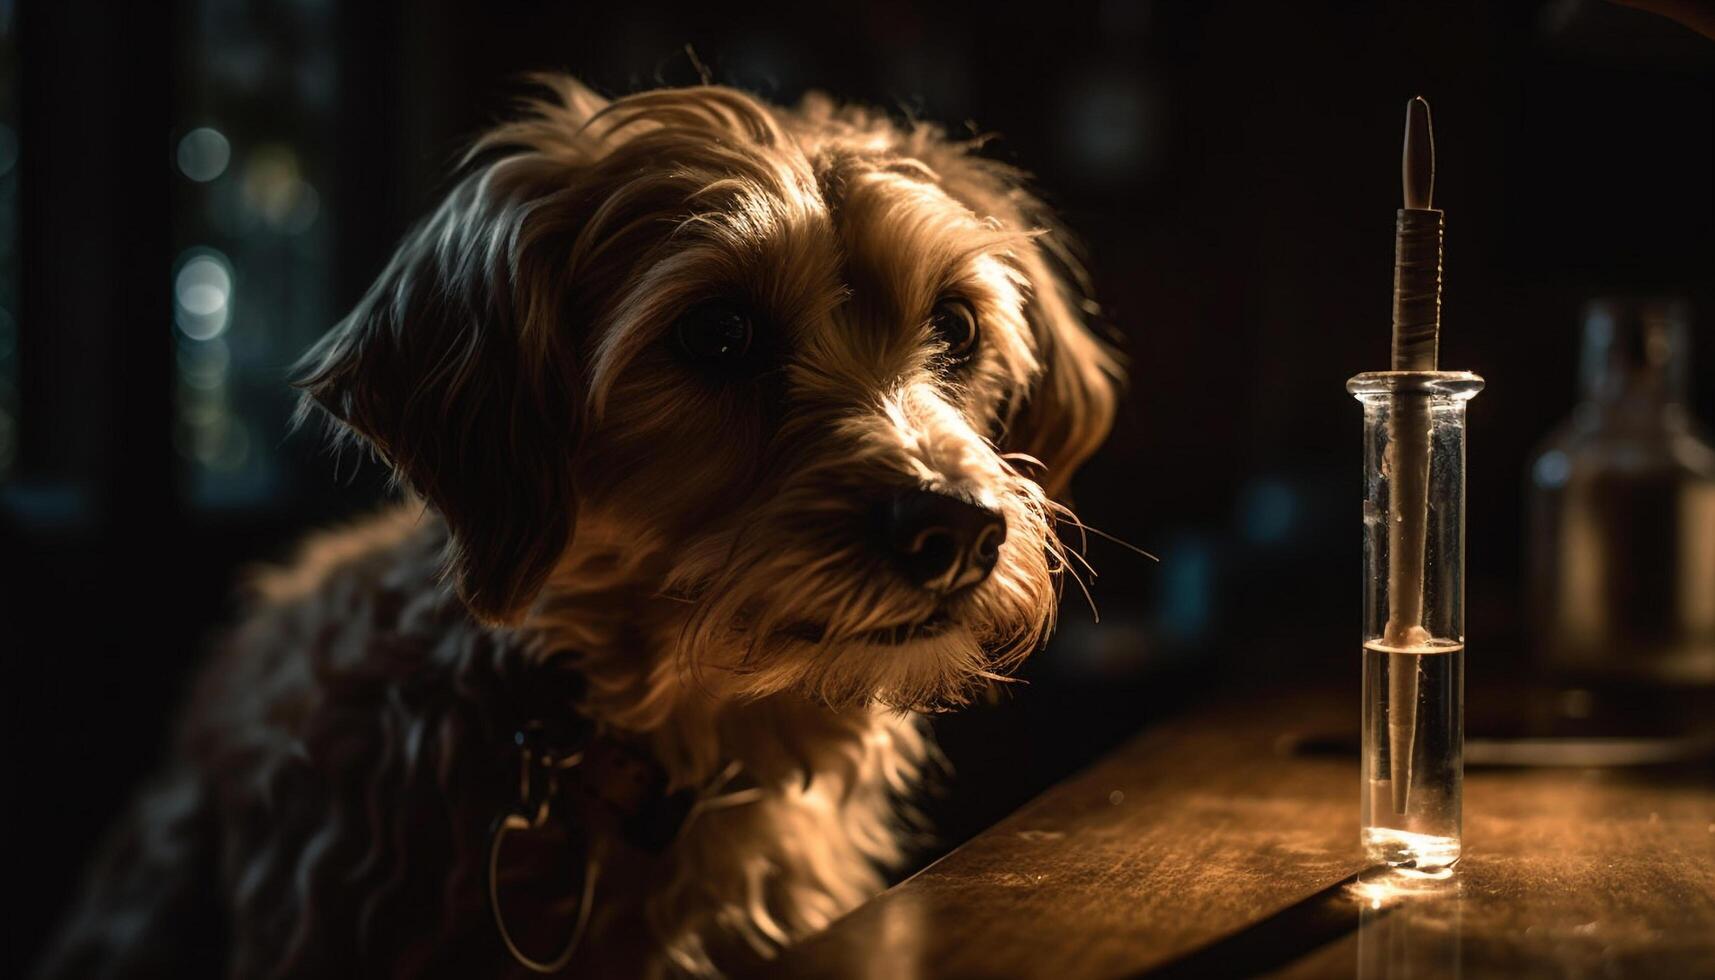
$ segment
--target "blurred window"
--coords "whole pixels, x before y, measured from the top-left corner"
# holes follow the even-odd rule
[[[285,454],[283,421],[290,411],[292,392],[283,382],[295,357],[330,324],[330,222],[320,188],[329,174],[336,117],[336,63],[328,39],[333,29],[334,5],[324,0],[193,0],[186,6],[173,148],[176,257],[171,264],[176,379],[174,441],[184,469],[183,492],[193,510],[226,510],[266,506],[290,495],[293,470]]]

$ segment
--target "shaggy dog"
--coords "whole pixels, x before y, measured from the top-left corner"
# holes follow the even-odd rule
[[[304,410],[385,459],[411,493],[401,507],[311,541],[293,565],[258,576],[256,606],[198,683],[170,765],[113,835],[45,972],[57,976],[425,976],[706,974],[742,968],[828,923],[876,891],[910,839],[909,796],[933,756],[919,713],[961,704],[1042,644],[1052,627],[1065,552],[1053,530],[1069,475],[1103,440],[1113,417],[1117,360],[1084,324],[1082,288],[1047,213],[1014,171],[937,129],[812,97],[790,111],[714,85],[603,99],[569,78],[550,77],[547,95],[481,139],[444,203],[410,235],[358,307],[304,358]]]

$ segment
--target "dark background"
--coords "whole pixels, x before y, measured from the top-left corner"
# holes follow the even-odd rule
[[[10,890],[6,960],[26,960],[67,899],[91,842],[162,751],[169,714],[210,636],[231,616],[243,566],[285,556],[302,531],[372,507],[383,491],[374,467],[339,471],[308,437],[287,435],[284,366],[353,303],[410,222],[431,206],[460,147],[506,110],[524,69],[567,68],[609,95],[697,80],[689,43],[715,79],[789,102],[811,87],[1003,137],[992,151],[1032,171],[1085,244],[1108,323],[1127,340],[1132,388],[1113,441],[1076,484],[1085,519],[1161,557],[1158,565],[1096,540],[1098,627],[1070,588],[1061,636],[996,703],[938,722],[959,788],[932,805],[947,844],[965,838],[1140,725],[1237,684],[1319,677],[1357,689],[1359,408],[1342,389],[1350,374],[1386,367],[1393,216],[1404,100],[1419,92],[1432,100],[1448,233],[1443,366],[1478,371],[1490,386],[1471,406],[1469,600],[1473,684],[1520,661],[1521,484],[1532,447],[1571,407],[1580,305],[1612,290],[1680,295],[1692,301],[1697,416],[1715,417],[1715,44],[1655,15],[1596,2],[1495,3],[1063,2],[1032,7],[791,4],[736,12],[707,4],[278,0],[181,0],[98,9],[83,4],[0,0],[0,519]]]

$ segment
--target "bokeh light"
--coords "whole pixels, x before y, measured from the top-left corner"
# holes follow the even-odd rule
[[[230,266],[224,256],[210,249],[197,249],[189,252],[180,265],[175,281],[175,323],[184,335],[193,340],[209,340],[220,335],[227,328],[233,283]]]
[[[1238,523],[1249,542],[1261,546],[1276,546],[1286,543],[1301,525],[1303,516],[1298,495],[1292,486],[1278,477],[1264,477],[1249,484],[1240,493]]]
[[[200,127],[185,134],[179,142],[177,149],[177,163],[180,170],[187,178],[200,183],[210,182],[221,176],[227,169],[231,156],[230,143],[223,134],[212,128]]]
[[[218,400],[222,395],[203,393],[191,398],[181,391],[181,424],[175,435],[176,446],[181,455],[216,470],[233,471],[242,468],[249,458],[252,441],[248,428]]]
[[[1065,97],[1062,140],[1072,160],[1088,180],[1115,181],[1133,179],[1159,164],[1159,111],[1151,84],[1132,70],[1109,66],[1082,71],[1070,81]]]
[[[241,200],[246,211],[274,230],[287,234],[297,234],[307,230],[314,221],[319,210],[319,194],[302,176],[298,155],[289,145],[272,144],[260,147],[248,157],[242,173]]]
[[[206,341],[189,341],[181,344],[177,353],[177,364],[180,377],[185,385],[198,390],[209,391],[219,390],[226,383],[231,361],[230,351],[224,339],[217,338]]]

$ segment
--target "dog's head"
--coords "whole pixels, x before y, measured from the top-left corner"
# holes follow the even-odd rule
[[[1069,262],[1018,174],[935,130],[812,99],[788,112],[719,86],[656,91],[605,102],[569,79],[547,79],[553,95],[479,143],[470,172],[406,242],[355,311],[305,356],[306,396],[372,445],[445,519],[451,531],[449,567],[464,600],[479,618],[511,623],[526,615],[554,568],[594,549],[622,550],[672,608],[681,651],[743,695],[795,690],[839,701],[870,698],[911,705],[956,700],[976,678],[1009,665],[1038,645],[1053,623],[1062,550],[1053,530],[1056,496],[1110,428],[1117,361],[1085,328]]]

